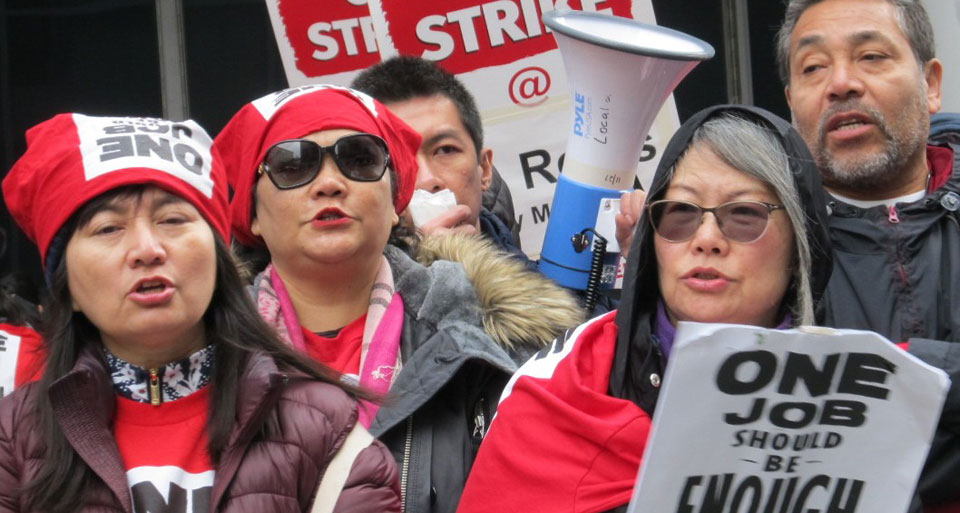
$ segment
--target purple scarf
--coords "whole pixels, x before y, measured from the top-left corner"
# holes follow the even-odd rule
[[[676,328],[671,322],[665,308],[662,298],[657,300],[657,315],[654,333],[660,344],[665,359],[669,357],[672,348],[676,333]],[[791,329],[793,320],[791,314],[787,312],[780,324],[773,328],[778,330]]]

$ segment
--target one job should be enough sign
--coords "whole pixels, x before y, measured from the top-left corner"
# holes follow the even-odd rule
[[[795,513],[799,512],[902,513],[907,510],[950,383],[945,373],[924,363],[873,332],[822,329],[778,331],[742,326],[681,323],[662,390],[629,512],[724,513]]]

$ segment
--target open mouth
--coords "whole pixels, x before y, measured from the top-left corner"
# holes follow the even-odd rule
[[[692,275],[693,278],[703,280],[712,280],[719,279],[720,275],[716,273],[708,272],[702,271],[704,272],[697,272]]]
[[[315,218],[320,221],[332,221],[341,219],[345,217],[342,213],[329,211],[327,212],[323,212]]]
[[[151,294],[160,293],[164,291],[167,287],[167,285],[161,281],[146,281],[137,286],[136,292],[143,294]]]
[[[833,132],[838,131],[850,131],[874,124],[870,115],[855,110],[852,111],[836,112],[829,117],[826,124],[827,131]]]
[[[850,130],[865,126],[868,124],[860,120],[853,119],[845,121],[839,123],[833,127],[833,130],[838,131]]]

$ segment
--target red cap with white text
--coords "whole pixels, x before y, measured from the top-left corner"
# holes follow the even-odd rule
[[[141,184],[157,186],[190,201],[224,240],[229,241],[226,180],[220,163],[213,158],[211,137],[194,121],[176,122],[153,118],[95,117],[78,114],[61,114],[30,129],[27,133],[27,151],[15,164],[3,181],[3,194],[8,209],[29,238],[35,242],[46,266],[51,243],[58,231],[78,209],[91,199],[118,187]]]

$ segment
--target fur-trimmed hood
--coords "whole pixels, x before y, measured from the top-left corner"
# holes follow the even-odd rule
[[[529,269],[523,261],[500,249],[482,236],[452,234],[426,237],[418,244],[414,259],[399,248],[388,245],[384,251],[393,271],[395,287],[402,295],[406,306],[414,317],[438,325],[455,321],[475,324],[516,360],[547,345],[566,330],[584,322],[584,313],[573,295],[542,275]],[[261,272],[252,279],[249,292],[265,320],[277,329],[283,339],[288,339],[276,295],[265,273]]]
[[[453,261],[462,265],[476,293],[484,329],[494,340],[507,349],[513,351],[525,346],[537,349],[545,346],[567,329],[579,325],[584,319],[584,313],[573,295],[539,273],[529,270],[524,262],[501,250],[483,237],[454,234],[441,236],[430,236],[421,240],[415,259],[424,266],[430,266],[437,260]]]
[[[402,369],[391,389],[393,401],[380,409],[370,429],[375,436],[385,433],[419,410],[449,384],[463,378],[471,382],[470,389],[485,389],[494,404],[508,378],[516,371],[517,366],[566,330],[582,321],[583,315],[575,299],[567,292],[534,271],[528,270],[522,262],[476,236],[445,235],[424,239],[417,250],[418,262],[395,246],[388,245],[384,253],[391,267],[395,288],[403,299],[405,320],[401,339]],[[473,383],[478,378],[486,384]]]

